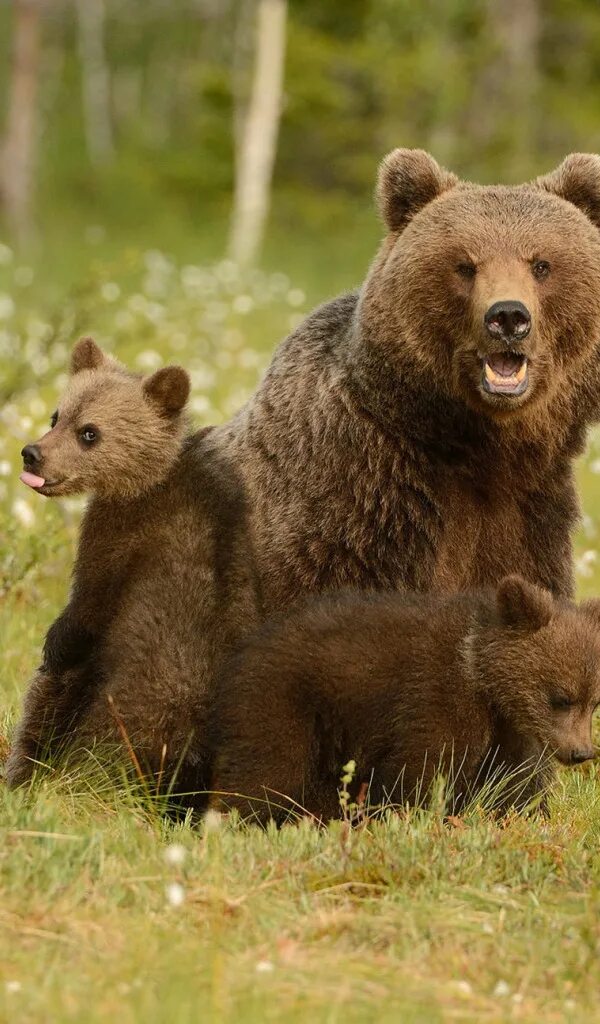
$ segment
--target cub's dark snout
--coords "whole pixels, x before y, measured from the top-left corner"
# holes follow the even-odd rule
[[[531,329],[531,316],[527,308],[522,302],[505,300],[494,303],[484,314],[484,322],[487,332],[493,337],[508,343],[520,341],[527,337]]]
[[[586,748],[574,749],[571,753],[571,762],[575,764],[583,763],[587,760],[593,759],[595,755],[595,751],[591,746]]]
[[[25,445],[21,452],[21,454],[25,466],[29,467],[37,465],[41,460],[41,452],[39,446],[35,444]]]

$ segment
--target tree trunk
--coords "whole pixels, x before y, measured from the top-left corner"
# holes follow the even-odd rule
[[[110,85],[110,77],[105,55],[104,38],[105,9],[103,0],[76,0],[78,20],[78,44],[82,78],[85,135],[90,159],[93,164],[100,165],[109,162],[114,152],[111,112]]]
[[[257,13],[255,61],[251,94],[240,142],[240,148],[236,166],[236,181],[229,251],[232,258],[241,265],[248,266],[255,262],[260,250],[269,209],[272,175],[275,158],[283,89],[287,0],[259,0]]]
[[[31,234],[31,208],[37,129],[37,100],[40,60],[40,10],[38,0],[14,0],[12,65],[9,92],[7,123],[0,172],[0,193],[8,224],[18,243],[24,242]]]

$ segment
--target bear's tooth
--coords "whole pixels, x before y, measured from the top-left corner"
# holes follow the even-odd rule
[[[485,375],[488,381],[495,384],[497,378],[496,375],[486,360],[484,365]]]
[[[516,374],[516,379],[519,383],[523,381],[525,377],[527,370],[527,360],[523,359],[521,366]]]

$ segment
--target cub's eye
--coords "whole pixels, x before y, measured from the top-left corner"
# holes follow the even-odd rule
[[[96,428],[91,425],[87,425],[79,431],[79,436],[82,442],[86,445],[91,445],[97,441],[99,436],[99,433]]]
[[[51,417],[50,422],[51,430],[55,427],[58,420],[58,410],[54,411]]]
[[[550,273],[550,263],[544,260],[537,260],[532,263],[532,272],[536,279],[541,280],[545,279]]]
[[[456,272],[462,277],[466,279],[472,279],[476,274],[476,266],[472,263],[468,261],[457,263]]]
[[[554,710],[566,710],[573,706],[575,702],[570,698],[565,695],[558,695],[558,694],[551,698],[551,705]]]

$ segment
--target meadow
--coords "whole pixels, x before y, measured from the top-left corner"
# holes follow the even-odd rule
[[[47,775],[27,791],[8,793],[0,784],[0,1021],[162,1022],[513,1021],[600,1020],[600,803],[596,763],[560,775],[547,821],[515,818],[497,824],[478,809],[444,826],[437,807],[351,828],[341,822],[321,831],[307,822],[264,832],[234,820],[171,824],[160,807],[93,762],[83,770]],[[46,248],[56,260],[21,260],[7,244],[0,247],[0,761],[7,751],[26,680],[37,663],[44,632],[65,601],[81,506],[77,499],[52,503],[30,493],[18,482],[20,448],[45,430],[64,378],[71,344],[88,332],[125,362],[144,371],[178,360],[190,370],[193,382],[192,415],[198,426],[229,417],[252,391],[278,340],[318,301],[361,280],[378,228],[333,216],[335,231],[271,235],[262,270],[241,276],[234,265],[219,258],[222,239],[215,228],[176,242],[177,259],[169,250],[171,225],[150,225],[136,234],[136,245],[92,222],[86,227],[47,224]],[[579,472],[585,514],[576,540],[579,593],[600,593],[600,433],[592,435]]]

